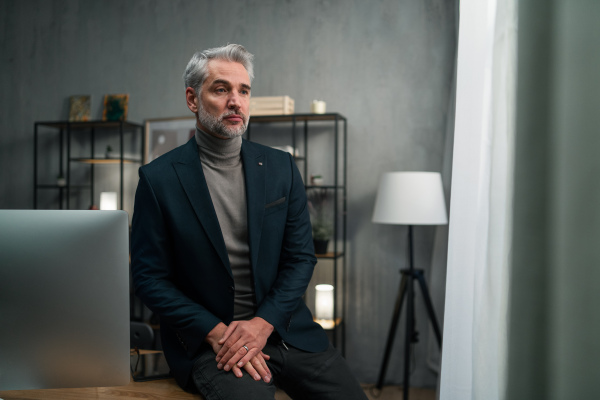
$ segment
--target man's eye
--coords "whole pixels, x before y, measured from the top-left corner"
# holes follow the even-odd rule
[[[250,94],[249,93],[249,91],[247,90],[243,90],[242,89],[241,94],[246,95]]]
[[[216,92],[220,93],[224,93],[227,91],[223,88],[218,88],[217,87]]]

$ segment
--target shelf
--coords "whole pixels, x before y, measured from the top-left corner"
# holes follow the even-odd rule
[[[39,184],[35,186],[39,189],[67,189],[67,185],[60,186],[55,184]],[[78,189],[88,189],[92,186],[88,185],[72,185],[68,188],[71,190]]]
[[[58,186],[60,185],[52,184],[39,184],[38,183],[37,188],[42,189],[65,189],[66,187],[66,185]]]
[[[324,114],[300,114],[278,115],[256,116],[251,116],[249,123],[272,122],[284,122],[303,121],[326,121],[345,120],[345,117],[338,113],[328,113]]]
[[[307,190],[312,189],[343,189],[344,187],[345,186],[325,185],[305,185],[305,189]]]
[[[332,253],[334,252],[327,252],[329,253],[320,254],[316,254],[317,259],[318,258],[329,259],[333,259],[341,257],[345,254],[342,252]]]
[[[65,129],[69,127],[73,129],[98,128],[118,128],[121,126],[128,128],[138,128],[142,127],[141,125],[126,121],[102,121],[94,120],[96,121],[75,122],[65,121],[61,121],[39,122],[36,124],[43,126]]]
[[[328,330],[333,330],[335,327],[340,326],[342,319],[337,317],[334,324],[334,320],[330,319],[314,319],[315,322],[322,326],[323,329]]]
[[[73,158],[69,161],[79,162],[89,164],[101,165],[104,164],[104,165],[109,164],[118,164],[122,163],[120,158],[114,159],[103,159],[81,158]],[[123,163],[126,164],[137,163],[141,163],[141,161],[140,160],[130,159],[123,159]]]

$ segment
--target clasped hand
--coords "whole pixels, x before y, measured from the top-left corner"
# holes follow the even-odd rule
[[[266,364],[266,360],[270,360],[270,356],[262,352],[268,338],[273,330],[273,326],[260,317],[256,317],[248,321],[233,321],[225,330],[222,334],[220,340],[212,345],[216,355],[217,367],[226,371],[231,371],[238,377],[242,376],[241,367],[256,380],[263,380],[269,383],[272,377],[269,369]],[[221,331],[225,324],[220,324],[215,328]]]

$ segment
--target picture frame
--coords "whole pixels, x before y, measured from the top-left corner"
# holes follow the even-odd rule
[[[69,122],[76,122],[89,121],[91,113],[91,96],[87,95],[75,95],[70,97]]]
[[[196,127],[196,119],[194,115],[189,117],[178,117],[158,119],[150,119],[145,121],[145,141],[144,164],[148,163],[160,156],[177,147],[184,144],[195,135]]]
[[[103,106],[103,121],[123,121],[127,120],[129,98],[129,94],[108,94],[104,96]]]

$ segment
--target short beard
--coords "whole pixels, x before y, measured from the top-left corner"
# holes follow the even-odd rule
[[[248,120],[248,116],[239,111],[232,110],[224,112],[224,113],[217,117],[207,112],[203,107],[200,100],[198,103],[198,119],[200,124],[211,133],[223,137],[231,139],[241,136],[244,134],[247,128]],[[242,118],[242,123],[240,124],[229,126],[223,123],[224,118],[231,115],[240,115]]]

